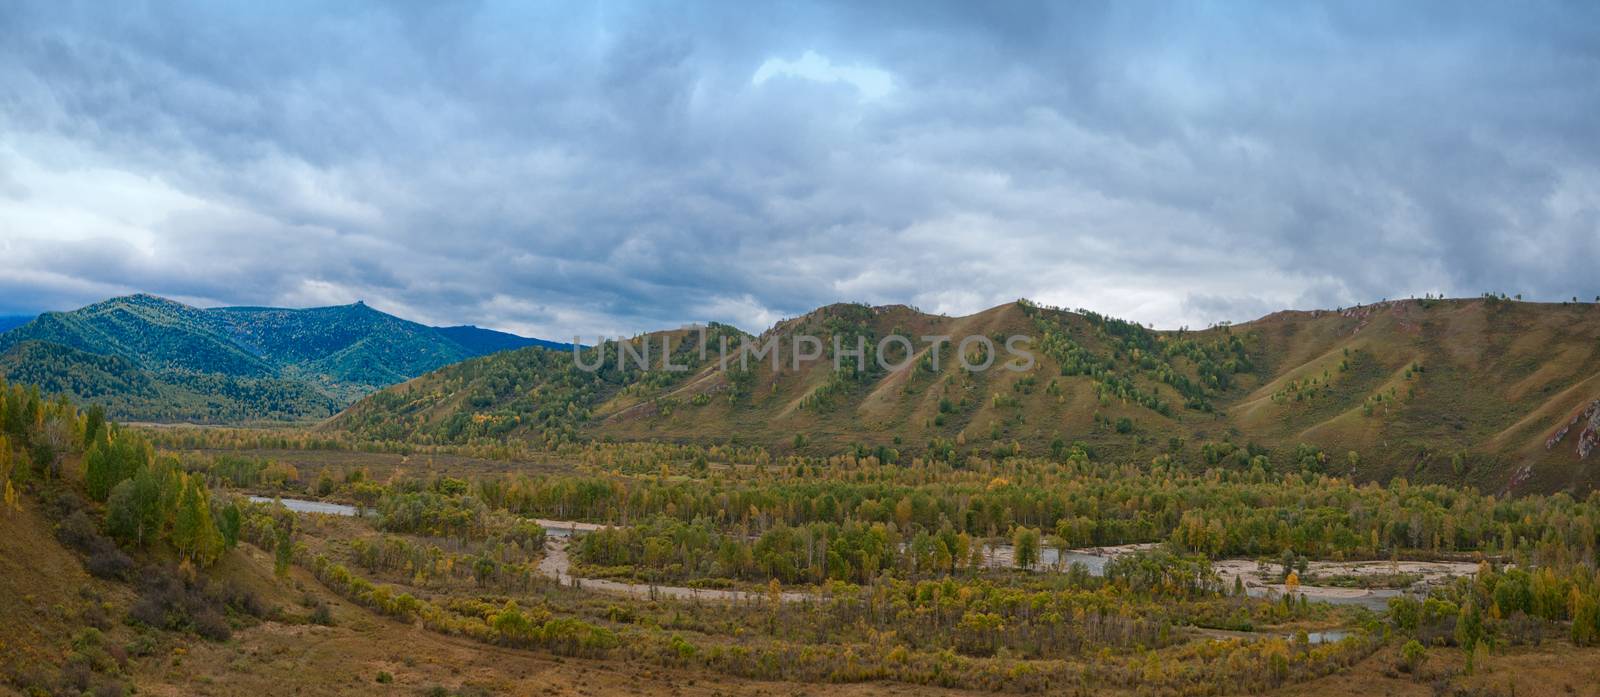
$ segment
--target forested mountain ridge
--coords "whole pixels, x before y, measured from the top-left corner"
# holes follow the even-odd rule
[[[713,339],[709,358],[700,360],[692,331],[674,346],[674,365],[687,364],[688,372],[614,370],[617,343],[604,346],[607,369],[591,374],[574,367],[572,354],[518,351],[450,366],[359,401],[325,427],[370,437],[427,442],[465,442],[477,439],[642,439],[758,445],[776,452],[827,453],[847,448],[903,461],[1028,453],[1063,458],[1174,459],[1202,464],[1308,464],[1324,471],[1380,480],[1398,476],[1475,485],[1486,491],[1592,490],[1600,480],[1594,457],[1600,387],[1600,306],[1586,303],[1526,303],[1497,298],[1393,301],[1337,310],[1280,312],[1249,323],[1191,331],[1158,331],[1090,312],[1045,308],[1023,301],[964,317],[933,316],[902,306],[834,305],[782,322],[753,340],[809,334],[823,339],[823,357],[794,366],[787,352],[775,371],[769,360],[720,370]],[[851,347],[859,335],[870,348],[888,334],[970,336],[1030,335],[1035,364],[1020,373],[999,368],[1012,357],[999,348],[995,369],[975,373],[960,369],[949,345],[935,370],[927,344],[918,343],[909,369],[886,372],[869,356],[867,370],[833,371],[832,336]],[[668,333],[639,336],[628,343],[657,342]],[[745,334],[721,327],[733,347]]]
[[[49,312],[0,335],[0,368],[9,379],[40,385],[46,392],[104,404],[115,418],[135,420],[226,422],[325,418],[363,394],[485,352],[483,342],[467,346],[437,329],[382,313],[362,303],[310,309],[251,307],[196,308],[155,296],[142,294],[112,299],[69,312]]]
[[[448,327],[437,327],[437,331],[471,351],[476,355],[485,355],[501,351],[536,346],[558,350],[571,350],[573,344],[526,337],[470,325],[461,325]]]

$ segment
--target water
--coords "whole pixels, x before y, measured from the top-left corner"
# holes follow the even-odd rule
[[[1245,631],[1217,630],[1200,630],[1200,635],[1220,639],[1233,638],[1248,641],[1257,641],[1271,639],[1279,639],[1293,642],[1297,637],[1298,632],[1286,632],[1279,630]],[[1357,635],[1357,631],[1346,629],[1331,629],[1326,630],[1306,632],[1307,643],[1311,645],[1332,644]]]
[[[272,503],[276,500],[289,510],[299,513],[315,513],[344,516],[357,516],[361,513],[356,507],[340,504],[319,501],[288,498],[282,498],[276,499],[258,496],[248,496],[249,500],[254,503]]]
[[[1354,635],[1354,632],[1349,630],[1325,630],[1327,631],[1308,632],[1307,635],[1310,644],[1321,644],[1336,643],[1346,638]]]

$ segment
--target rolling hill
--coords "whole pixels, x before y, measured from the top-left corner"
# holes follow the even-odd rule
[[[444,331],[379,312],[364,304],[305,309],[254,307],[196,308],[149,294],[115,298],[69,312],[52,312],[0,334],[0,368],[9,380],[39,385],[46,392],[104,404],[114,418],[132,420],[221,422],[320,419],[369,392],[496,349],[496,345],[522,339],[508,334],[462,343]]]
[[[324,427],[373,437],[439,442],[518,438],[547,441],[600,438],[755,444],[782,453],[830,454],[849,447],[900,460],[1028,453],[1044,455],[1270,466],[1292,460],[1331,472],[1385,480],[1396,476],[1470,484],[1487,491],[1589,491],[1600,483],[1600,457],[1589,454],[1600,434],[1600,306],[1585,303],[1545,304],[1482,299],[1392,301],[1339,310],[1281,312],[1247,323],[1195,331],[1157,331],[1086,311],[1069,311],[1018,302],[964,317],[934,316],[901,306],[832,305],[777,324],[752,342],[817,335],[826,347],[819,359],[773,366],[768,360],[721,370],[715,346],[724,335],[734,347],[747,336],[729,327],[715,327],[703,358],[695,331],[647,334],[624,343],[633,352],[669,341],[682,372],[616,367],[619,343],[602,346],[606,368],[592,373],[574,367],[572,354],[523,349],[462,362],[366,397]],[[889,335],[965,337],[1031,335],[1035,362],[1025,370],[961,371],[947,345],[936,370],[928,345],[918,342],[909,369],[832,370],[833,336],[848,348],[860,336],[869,347]]]

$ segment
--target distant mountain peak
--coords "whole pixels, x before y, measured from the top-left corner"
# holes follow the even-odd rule
[[[566,346],[473,327],[463,331],[441,330],[385,313],[360,300],[346,305],[313,308],[233,307],[199,308],[146,292],[107,299],[72,311],[50,313],[8,326],[0,323],[0,370],[76,398],[104,403],[120,418],[197,420],[236,419],[255,403],[266,418],[327,416],[330,404],[336,408],[372,391],[475,356],[534,345],[550,348]],[[151,394],[183,395],[164,407]],[[145,385],[140,395],[114,386]],[[29,343],[28,350],[12,350]]]

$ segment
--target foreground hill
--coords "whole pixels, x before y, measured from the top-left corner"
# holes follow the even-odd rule
[[[787,347],[776,370],[769,359],[720,369],[715,346],[722,335],[736,348],[745,335],[726,327],[714,328],[705,358],[694,331],[645,335],[625,343],[632,352],[651,344],[654,370],[616,369],[617,342],[604,346],[605,368],[595,373],[577,369],[571,353],[525,350],[464,362],[372,395],[354,405],[327,426],[371,437],[432,442],[517,438],[550,442],[587,437],[754,444],[782,452],[828,453],[850,446],[884,457],[945,459],[1026,452],[1061,457],[1175,458],[1181,461],[1269,466],[1289,460],[1366,478],[1408,477],[1473,484],[1487,491],[1591,490],[1600,479],[1590,451],[1600,434],[1600,307],[1589,304],[1535,304],[1492,299],[1395,301],[1335,311],[1282,312],[1245,324],[1194,331],[1158,331],[1084,311],[1071,312],[1019,302],[965,317],[931,316],[903,306],[833,305],[781,323],[751,341],[760,346],[776,336],[784,348],[798,335],[818,336],[825,347],[821,358],[793,363]],[[991,336],[997,348],[996,369],[972,373],[956,366],[955,349],[945,345],[936,368],[928,344],[917,341],[908,369],[884,371],[871,357],[865,370],[833,370],[833,336],[848,349],[861,337],[870,348],[889,335]],[[998,369],[1012,357],[1001,347],[1006,336],[1032,336],[1033,365],[1019,371]],[[658,370],[661,340],[671,340],[678,372]]]
[[[147,294],[116,298],[70,312],[46,313],[0,335],[0,368],[10,380],[40,385],[45,391],[103,404],[116,418],[142,420],[236,421],[322,418],[374,390],[495,349],[494,341],[458,341],[443,331],[377,311],[363,304],[307,309],[240,307],[200,309]]]

